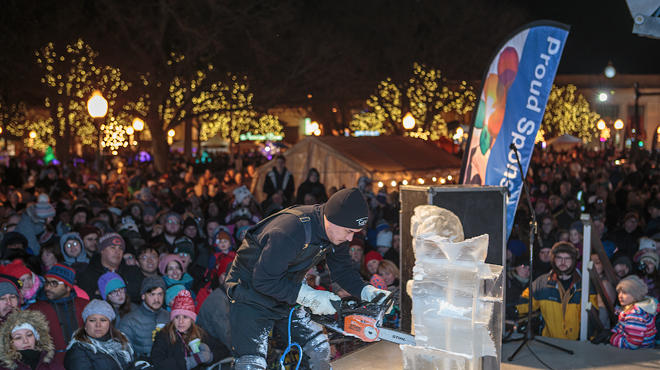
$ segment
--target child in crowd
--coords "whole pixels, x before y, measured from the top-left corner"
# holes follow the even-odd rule
[[[378,252],[374,251],[369,251],[366,255],[364,259],[364,267],[363,276],[370,278],[378,272],[378,268],[379,262],[383,260],[383,257]]]
[[[658,301],[655,298],[647,296],[648,290],[646,284],[634,274],[621,280],[617,286],[617,290],[622,309],[618,317],[618,322],[614,328],[610,331],[604,331],[598,334],[591,342],[596,344],[603,343],[608,343],[614,346],[625,349],[651,348],[655,347],[655,339],[657,332],[655,322],[656,316],[659,311]]]
[[[0,271],[0,272],[14,277],[20,280],[22,284],[21,292],[21,309],[26,309],[31,304],[35,302],[37,294],[44,285],[43,278],[37,275],[26,267],[21,260],[17,259],[4,267],[4,271]]]
[[[660,299],[660,274],[658,271],[658,267],[660,260],[658,253],[654,250],[650,249],[644,249],[637,253],[634,258],[635,262],[639,262],[638,269],[638,274],[642,280],[647,286],[649,295],[657,300]]]

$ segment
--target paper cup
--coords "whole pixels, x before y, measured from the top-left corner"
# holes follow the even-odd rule
[[[193,340],[189,343],[189,346],[193,353],[196,353],[200,351],[199,347],[201,344],[201,340],[198,338]]]

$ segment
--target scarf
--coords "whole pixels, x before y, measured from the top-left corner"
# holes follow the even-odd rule
[[[122,359],[125,365],[133,361],[134,352],[132,346],[128,342],[125,349],[118,340],[119,339],[111,338],[109,333],[104,336],[104,337],[97,339],[86,336],[89,342],[77,341],[74,337],[67,348],[68,351],[75,343],[77,343],[84,348],[91,350],[94,353],[103,353],[111,357],[116,361],[120,368],[123,368]]]
[[[31,273],[32,279],[32,288],[28,291],[24,293],[24,300],[26,301],[30,300],[34,297],[41,287],[41,282],[37,275],[35,273]]]
[[[512,271],[512,276],[517,280],[524,286],[526,286],[527,285],[529,281],[529,277],[525,278],[523,278],[516,273],[516,271]]]
[[[27,349],[29,350],[22,350],[18,352],[22,355],[20,361],[24,364],[29,366],[32,370],[36,370],[42,355],[42,351]]]

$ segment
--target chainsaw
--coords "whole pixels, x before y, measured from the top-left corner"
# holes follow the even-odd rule
[[[393,298],[393,294],[391,294],[381,302],[385,294],[381,293],[374,298],[371,302],[364,301],[360,301],[353,297],[344,298],[340,301],[331,301],[337,312],[337,319],[336,321],[326,316],[313,315],[313,320],[318,323],[332,330],[347,336],[353,336],[365,342],[371,342],[378,341],[382,339],[399,344],[416,345],[415,336],[394,330],[381,327],[385,315],[392,307],[394,303]]]

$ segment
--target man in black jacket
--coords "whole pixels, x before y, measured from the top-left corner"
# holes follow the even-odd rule
[[[303,206],[287,209],[265,219],[249,229],[233,263],[226,280],[230,304],[231,348],[236,359],[235,370],[262,370],[266,368],[266,352],[269,332],[274,329],[287,336],[289,315],[292,315],[291,340],[303,348],[303,365],[316,370],[329,370],[330,347],[320,325],[311,321],[310,314],[301,307],[296,310],[291,310],[297,303],[312,310],[312,314],[331,315],[336,312],[331,302],[341,299],[331,292],[315,290],[304,282],[308,270],[325,258],[333,280],[354,296],[370,301],[380,293],[390,294],[363,282],[358,272],[353,269],[348,243],[368,221],[368,206],[358,188],[343,189],[333,195],[325,205]]]
[[[126,264],[123,258],[125,243],[122,237],[118,233],[111,232],[102,236],[97,247],[97,252],[92,258],[87,268],[77,276],[77,285],[87,293],[92,300],[95,296],[100,297],[97,284],[100,277],[107,272],[111,271],[116,273],[121,276],[126,285],[126,292],[134,303],[139,304],[142,302],[140,291],[142,282],[144,276],[138,266],[130,266]]]

